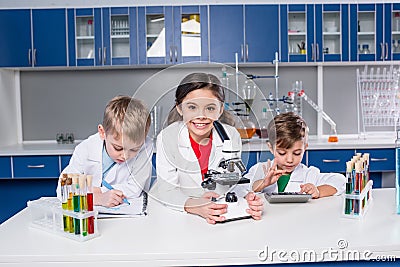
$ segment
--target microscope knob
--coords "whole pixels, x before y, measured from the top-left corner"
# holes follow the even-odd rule
[[[229,203],[236,202],[238,201],[238,199],[235,193],[236,192],[230,192],[226,194],[225,201]]]
[[[206,179],[208,180],[204,180],[201,184],[202,188],[204,188],[210,190],[214,190],[216,187],[216,183],[211,179]]]

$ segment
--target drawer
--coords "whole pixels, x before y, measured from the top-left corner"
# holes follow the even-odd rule
[[[59,156],[14,156],[13,159],[14,178],[58,178],[60,173],[59,166]]]
[[[391,171],[395,171],[395,149],[365,149],[363,150],[359,149],[355,152],[364,154],[365,153],[369,153],[370,155],[370,171],[374,172]]]
[[[10,157],[4,156],[6,157],[0,157],[0,178],[10,178],[12,177],[11,166],[11,157]]]
[[[313,166],[319,168],[321,172],[336,172],[345,173],[346,169],[346,162],[350,160],[356,151],[351,149],[352,150],[308,150],[308,166]]]
[[[60,156],[61,162],[61,171],[65,169],[69,164],[69,162],[72,156],[70,155],[66,155],[64,156]]]

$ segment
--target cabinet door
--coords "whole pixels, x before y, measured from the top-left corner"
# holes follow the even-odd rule
[[[0,10],[0,31],[0,67],[26,67],[31,66],[31,29],[30,10]]]
[[[0,159],[0,178],[12,178],[11,167],[11,157],[5,156],[1,156]]]
[[[313,15],[309,18],[307,11],[306,5],[295,4],[291,5],[280,5],[281,21],[281,60],[284,62],[307,62],[307,53],[311,52],[311,47],[314,41],[314,34]],[[308,36],[309,31],[311,32],[312,36]]]
[[[365,153],[369,153],[370,155],[370,172],[378,172],[395,171],[395,150],[393,149],[357,149],[355,152],[364,154]]]
[[[59,166],[59,156],[14,156],[13,159],[14,178],[58,178],[60,173]]]
[[[249,62],[272,62],[275,58],[275,52],[279,52],[279,14],[278,5],[245,5],[245,31],[246,41],[244,45],[244,61]]]
[[[383,29],[377,29],[378,21],[380,18],[379,25],[382,23],[382,8],[378,9],[378,14],[376,7],[380,5],[370,4],[352,4],[350,7],[350,19],[351,51],[351,61],[373,61],[381,56],[382,51],[380,43],[382,42],[381,31]]]
[[[101,22],[97,21],[100,19],[98,11],[95,19],[94,14],[94,10],[90,8],[83,9],[68,9],[67,13],[68,19],[68,35],[69,39],[68,43],[69,53],[69,66],[95,66],[95,56],[97,63],[101,61],[102,51],[96,52],[95,45],[95,32],[96,34],[96,38],[101,38]],[[98,41],[96,43],[96,49],[102,43]]]
[[[309,150],[307,154],[308,154],[308,166],[314,166],[320,169],[321,172],[336,172],[345,173],[346,169],[346,161],[350,160],[354,154],[355,150]]]
[[[317,54],[317,62],[322,60],[326,62],[333,61],[349,61],[349,31],[348,5],[332,4],[322,4],[322,11],[320,8],[316,8],[316,32]],[[321,25],[318,28],[317,25]]]
[[[395,3],[393,4],[385,4],[385,38],[388,48],[388,60],[400,60],[400,3]],[[387,30],[391,28],[391,31]]]
[[[33,49],[32,62],[33,66],[67,66],[67,52],[66,29],[66,13],[65,9],[56,9],[36,10],[32,10],[33,34]]]
[[[209,7],[210,15],[210,62],[235,63],[235,54],[237,53],[239,62],[244,62],[244,33],[243,10],[243,5],[212,5]]]
[[[173,16],[174,40],[172,44],[173,57],[173,62],[166,62],[169,63],[181,63],[199,61],[209,61],[208,46],[208,12],[206,6],[182,6],[182,7],[173,7]]]
[[[174,52],[171,47],[173,40],[173,28],[172,7],[150,6],[152,7],[138,7],[138,28],[139,58],[139,64],[164,64],[168,62],[172,63]],[[168,42],[169,46],[166,46]]]
[[[69,164],[71,157],[71,155],[68,155],[64,156],[60,156],[61,167],[60,172],[62,172]]]

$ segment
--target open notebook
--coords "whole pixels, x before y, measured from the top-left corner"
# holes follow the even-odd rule
[[[123,203],[119,205],[114,207],[94,206],[94,209],[98,211],[98,218],[102,218],[123,217],[138,217],[147,215],[147,202],[148,196],[146,192],[143,192],[141,196],[137,198],[128,199],[130,205]]]

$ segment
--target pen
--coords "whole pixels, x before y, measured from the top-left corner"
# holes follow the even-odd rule
[[[102,180],[102,185],[108,189],[111,190],[115,189],[111,186],[111,185],[104,180]],[[123,202],[129,205],[130,205],[129,201],[125,198],[123,198]]]

